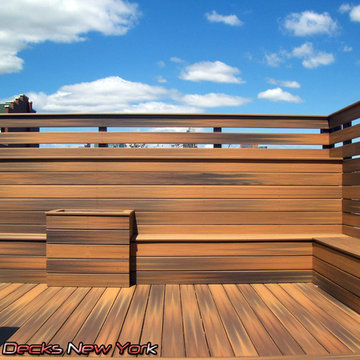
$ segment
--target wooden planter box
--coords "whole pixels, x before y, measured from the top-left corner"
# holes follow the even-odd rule
[[[47,285],[52,286],[121,286],[128,287],[130,283],[130,242],[132,234],[133,211],[127,210],[119,211],[58,209],[46,212],[47,240],[46,250],[47,264]]]

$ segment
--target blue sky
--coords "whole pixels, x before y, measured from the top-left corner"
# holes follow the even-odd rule
[[[8,100],[21,93],[28,94],[38,112],[196,112],[229,113],[329,114],[360,99],[360,3],[328,0],[307,1],[231,0],[143,0],[137,1],[105,0],[12,0],[0,4],[0,99]]]

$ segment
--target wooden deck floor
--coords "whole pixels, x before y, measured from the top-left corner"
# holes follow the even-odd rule
[[[360,316],[312,284],[170,285],[139,285],[128,288],[94,288],[48,287],[43,284],[12,284],[0,284],[0,341],[14,341],[20,344],[58,344],[66,351],[68,342],[90,344],[112,344],[112,349],[108,355],[119,356],[116,341],[123,345],[128,342],[135,344],[158,344],[158,357],[233,357],[292,356],[311,355],[320,360],[321,355],[338,354],[339,358],[360,359]]]

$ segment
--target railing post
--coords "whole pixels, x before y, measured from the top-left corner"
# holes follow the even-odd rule
[[[222,132],[222,128],[220,127],[214,127],[213,130],[214,133],[220,133]],[[216,148],[222,148],[222,144],[214,144],[213,147]]]
[[[99,127],[98,130],[99,128],[99,132],[107,132],[107,127]],[[108,147],[108,144],[106,143],[102,143],[97,146],[101,147]]]

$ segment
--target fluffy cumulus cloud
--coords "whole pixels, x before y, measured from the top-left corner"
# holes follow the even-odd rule
[[[214,10],[210,13],[206,13],[205,16],[209,22],[218,23],[223,23],[227,25],[234,26],[239,26],[243,25],[243,23],[237,16],[233,14],[229,15],[223,15],[219,14]]]
[[[204,107],[205,108],[209,108],[227,106],[241,106],[247,104],[252,100],[250,98],[246,98],[238,96],[231,96],[226,94],[218,93],[210,93],[205,95],[193,94],[189,94],[182,97],[182,101],[188,105]]]
[[[358,22],[360,22],[360,5],[354,6],[353,6],[349,4],[342,4],[339,9],[339,10],[341,13],[345,13],[349,12],[349,14],[351,21]]]
[[[48,41],[67,43],[85,40],[85,35],[92,30],[107,35],[124,35],[133,27],[139,15],[137,4],[118,0],[56,0],[52,1],[34,0],[12,0],[2,7],[0,14],[0,74],[20,71],[23,66],[23,60],[17,55],[20,51],[30,45]]]
[[[230,66],[220,61],[211,62],[207,61],[205,62],[201,62],[195,63],[186,67],[182,72],[180,76],[181,79],[186,80],[198,82],[201,81],[208,81],[220,83],[243,83],[244,81],[239,77],[240,71],[238,68]]]
[[[296,103],[300,103],[304,101],[298,96],[285,91],[278,87],[279,88],[269,89],[267,90],[259,93],[257,97],[260,99],[263,99],[275,102],[282,101]]]
[[[32,92],[27,94],[33,102],[35,109],[39,112],[126,112],[175,113],[184,113],[204,112],[206,108],[228,106],[240,106],[244,105],[250,101],[250,99],[222,94],[217,94],[213,93],[204,95],[193,94],[185,95],[176,90],[168,89],[162,86],[154,86],[143,83],[129,81],[116,76],[96,80],[94,81],[62,86],[55,93],[49,94]]]
[[[303,59],[302,63],[304,67],[311,69],[321,66],[329,65],[335,61],[334,55],[330,53],[315,50],[312,43],[307,42],[299,47],[294,48],[291,54],[288,55],[291,57],[295,57]]]
[[[269,84],[283,86],[281,87],[295,88],[299,88],[301,87],[299,83],[296,81],[291,81],[277,80],[272,78],[268,78],[267,80]]]
[[[329,14],[325,12],[321,14],[311,11],[305,11],[300,13],[293,13],[287,16],[284,22],[284,27],[289,31],[296,36],[305,36],[319,34],[326,34],[331,35],[336,31],[338,27],[337,23],[333,20]]]
[[[284,57],[282,53],[269,53],[271,54],[266,53],[265,56],[265,60],[266,64],[272,67],[278,67],[283,61],[284,63]]]

